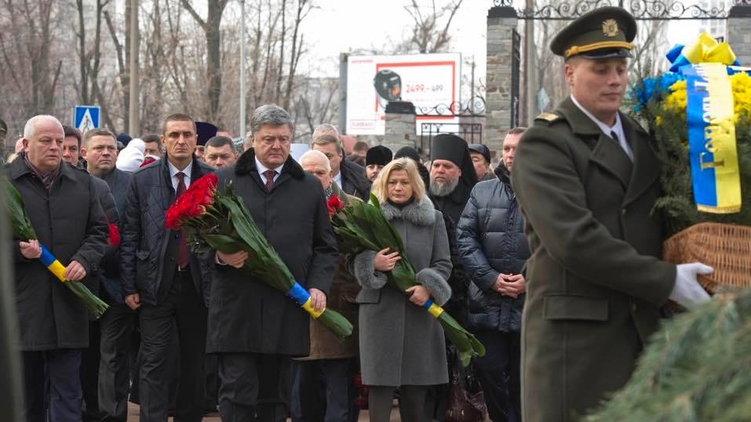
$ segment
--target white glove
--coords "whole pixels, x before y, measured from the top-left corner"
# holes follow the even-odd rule
[[[702,263],[694,262],[696,263],[682,264],[677,265],[675,285],[669,297],[669,299],[677,303],[690,310],[711,299],[709,295],[697,281],[697,275],[708,275],[713,272],[713,268]]]

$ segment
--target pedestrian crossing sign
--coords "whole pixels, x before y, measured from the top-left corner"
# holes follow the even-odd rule
[[[73,111],[73,126],[83,134],[89,130],[101,127],[100,126],[100,107],[96,106],[76,105]]]

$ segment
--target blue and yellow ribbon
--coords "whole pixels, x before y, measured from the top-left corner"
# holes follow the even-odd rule
[[[434,318],[438,319],[443,312],[444,312],[443,308],[439,306],[432,302],[432,300],[427,300],[425,304],[422,307],[426,309]]]
[[[40,246],[42,253],[39,258],[42,264],[60,280],[60,281],[65,282],[66,280],[64,274],[66,267],[62,265],[46,247],[40,244]]]
[[[672,64],[669,70],[672,72],[679,72],[682,68],[693,64],[708,63],[719,63],[729,66],[739,66],[736,56],[727,42],[718,42],[708,34],[703,31],[695,43],[687,47],[681,44],[675,46],[665,55]]]
[[[734,115],[734,102],[731,85],[725,64],[720,63],[702,63],[684,67],[680,70],[687,78],[687,114],[689,151],[694,197],[698,211],[721,214],[740,212],[741,207],[741,185],[735,134]]]
[[[312,301],[309,292],[302,287],[299,283],[295,282],[291,289],[285,294],[291,298],[314,318],[317,319],[325,312],[326,308],[325,308],[320,311],[315,310],[312,305]]]

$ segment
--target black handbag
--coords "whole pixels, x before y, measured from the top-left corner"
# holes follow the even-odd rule
[[[487,409],[482,390],[478,388],[474,392],[469,392],[465,386],[464,377],[467,381],[474,380],[473,383],[477,383],[473,373],[473,369],[471,365],[464,370],[468,372],[463,377],[460,362],[457,356],[451,375],[449,390],[449,403],[446,412],[446,422],[483,422],[486,417]]]

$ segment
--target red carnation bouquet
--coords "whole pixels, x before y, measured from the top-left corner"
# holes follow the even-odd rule
[[[332,223],[336,233],[340,252],[355,255],[366,250],[377,252],[385,248],[394,251],[398,251],[401,258],[391,271],[386,272],[389,286],[401,292],[405,292],[409,288],[417,284],[416,279],[416,272],[406,256],[402,240],[400,235],[382,213],[378,199],[371,193],[370,203],[359,201],[352,201],[350,205],[346,207],[335,195],[330,198],[327,204]],[[429,300],[423,307],[440,323],[446,336],[456,347],[463,366],[468,366],[473,356],[481,356],[485,355],[485,349],[481,342],[438,305]]]
[[[184,231],[194,252],[211,249],[229,254],[243,250],[249,254],[241,271],[286,294],[314,318],[318,320],[340,339],[351,335],[353,327],[349,321],[336,311],[329,309],[318,311],[312,307],[309,293],[295,279],[285,264],[254,222],[249,211],[241,199],[235,195],[232,184],[227,185],[223,193],[217,190],[217,175],[207,174],[196,180],[170,207],[166,213],[166,229]]]

